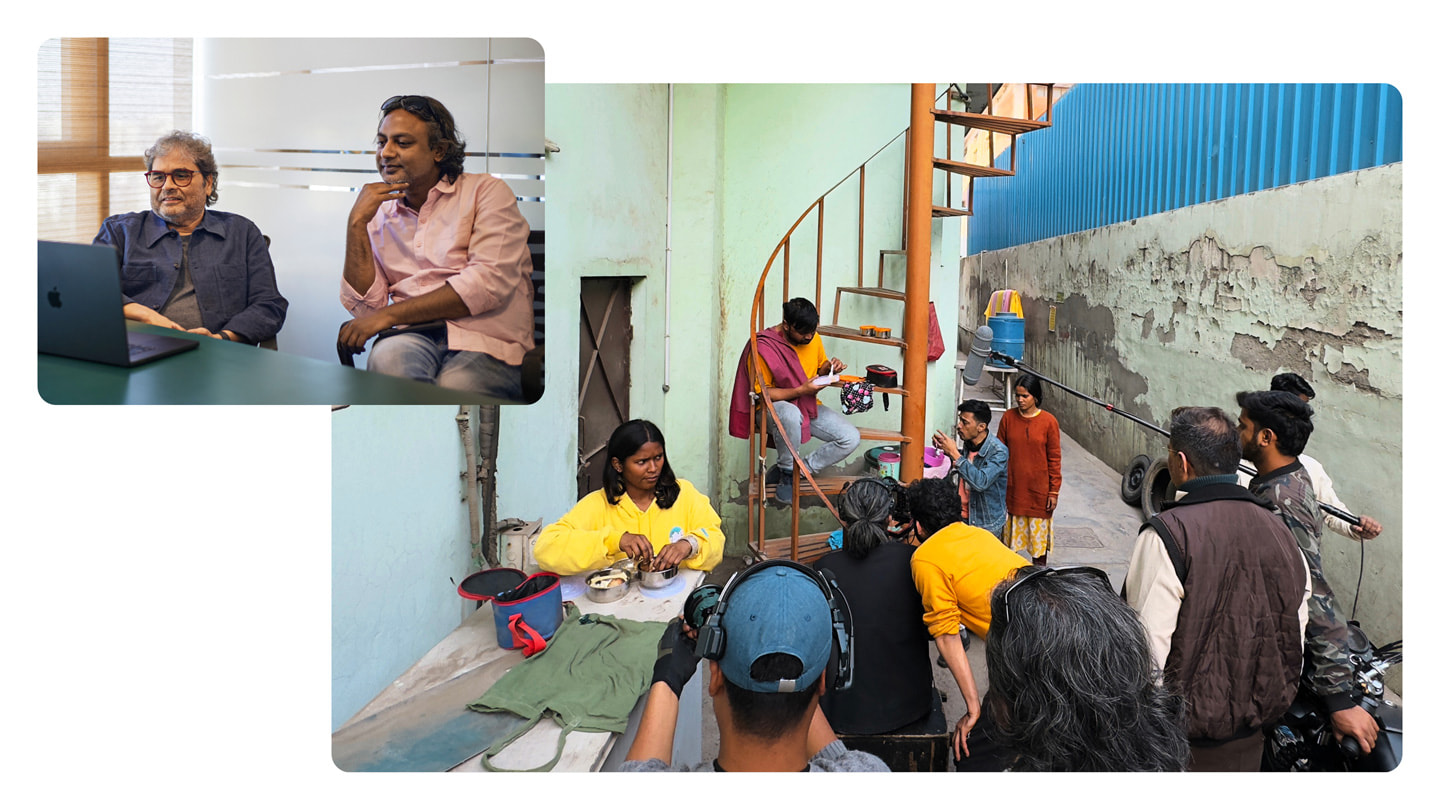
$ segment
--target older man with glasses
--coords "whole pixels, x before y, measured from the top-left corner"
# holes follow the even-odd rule
[[[284,322],[288,302],[277,290],[274,269],[264,237],[254,223],[240,215],[208,209],[218,200],[218,166],[208,141],[195,133],[174,131],[158,139],[144,154],[152,209],[107,217],[93,243],[112,245],[121,253],[123,310],[127,319],[231,341],[253,344],[272,341]]]
[[[490,175],[464,173],[465,145],[447,108],[427,96],[405,95],[390,97],[381,105],[376,140],[376,163],[382,181],[364,185],[352,209],[348,224],[340,302],[356,317],[341,327],[337,342],[342,351],[362,352],[371,336],[381,335],[370,349],[369,370],[406,377],[509,401],[522,401],[521,366],[525,353],[534,347],[532,264],[528,246],[529,227],[508,184]]]

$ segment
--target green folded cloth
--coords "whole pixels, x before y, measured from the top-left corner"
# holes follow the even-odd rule
[[[572,608],[545,649],[515,666],[467,708],[482,712],[511,712],[529,721],[484,754],[480,763],[491,770],[500,770],[489,759],[534,726],[543,716],[552,716],[563,729],[555,756],[547,764],[530,770],[549,771],[559,759],[567,735],[571,730],[623,733],[637,701],[649,689],[658,643],[667,624],[621,619],[602,614],[580,614]]]

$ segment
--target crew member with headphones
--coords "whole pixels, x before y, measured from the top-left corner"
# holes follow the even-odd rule
[[[846,689],[853,675],[851,620],[843,594],[821,573],[789,561],[775,560],[760,563],[734,575],[697,631],[687,619],[702,620],[690,612],[673,620],[662,638],[646,707],[622,771],[887,771],[885,764],[872,754],[847,749],[834,733],[817,705],[826,688]],[[709,688],[720,738],[719,757],[697,766],[671,763],[680,694],[703,656],[710,664]],[[711,602],[715,586],[705,586],[711,593],[698,592],[687,603],[687,607]]]

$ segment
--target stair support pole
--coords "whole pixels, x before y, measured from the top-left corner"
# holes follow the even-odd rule
[[[904,332],[906,344],[903,361],[903,385],[908,394],[902,400],[901,432],[911,440],[901,445],[900,479],[906,483],[921,478],[923,471],[923,452],[926,445],[927,351],[932,219],[921,214],[931,209],[933,194],[934,117],[932,110],[935,93],[935,84],[912,84],[907,209],[910,215],[906,224],[906,266]]]

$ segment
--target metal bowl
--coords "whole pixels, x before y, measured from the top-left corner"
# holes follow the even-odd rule
[[[678,574],[678,565],[657,571],[640,570],[639,575],[640,587],[647,589],[660,589],[668,585]]]
[[[587,590],[586,595],[589,600],[596,603],[606,603],[618,600],[625,596],[630,590],[632,582],[632,578],[630,574],[619,568],[607,568],[596,571],[586,577]],[[618,580],[607,587],[601,587],[596,583]]]

